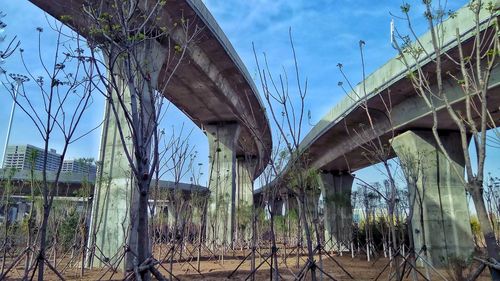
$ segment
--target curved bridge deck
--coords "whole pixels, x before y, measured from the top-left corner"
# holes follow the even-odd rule
[[[188,47],[188,55],[175,73],[173,78],[164,93],[165,97],[186,114],[198,126],[203,129],[208,125],[231,123],[237,123],[241,125],[242,129],[239,135],[236,155],[250,155],[259,160],[255,177],[259,174],[267,163],[270,156],[272,142],[270,129],[264,108],[252,79],[241,60],[225,35],[201,0],[174,0],[166,2],[161,23],[173,30],[171,37],[175,40],[180,27],[176,29],[173,23],[183,18],[197,25],[202,29],[194,43]],[[34,4],[58,19],[62,16],[70,16],[69,25],[84,36],[85,20],[82,14],[82,6],[85,0],[29,0]],[[98,0],[92,1],[98,3]]]

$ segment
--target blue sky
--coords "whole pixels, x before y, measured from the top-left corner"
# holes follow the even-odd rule
[[[272,71],[279,72],[282,67],[289,69],[293,64],[287,29],[292,29],[302,75],[309,80],[309,92],[306,109],[311,111],[312,125],[316,122],[344,96],[336,83],[343,80],[336,66],[339,62],[343,64],[348,77],[354,83],[361,81],[361,71],[358,44],[359,40],[366,41],[366,73],[370,73],[394,56],[395,52],[390,45],[390,12],[399,14],[401,1],[333,0],[204,0],[206,4],[233,45],[252,75],[256,74],[256,69],[252,46],[253,41],[258,53],[266,51]],[[47,16],[39,9],[27,1],[18,1],[2,1],[1,10],[8,15],[3,19],[8,25],[4,33],[10,38],[17,34],[26,53],[32,56],[28,60],[33,62],[30,66],[35,73],[40,65],[36,63],[37,33],[34,29],[39,26],[44,27],[42,47],[47,58],[56,37],[47,26]],[[195,145],[199,156],[198,162],[203,163],[203,167],[208,168],[208,144],[205,136],[194,124],[174,108],[170,107],[167,120],[162,125],[169,131],[172,126],[179,128],[179,124],[185,123],[186,130],[194,127],[190,142]],[[28,119],[19,110],[16,112],[10,144],[29,143],[40,146],[43,142],[35,135]],[[92,134],[71,146],[68,154],[69,158],[80,157],[97,157],[99,142],[99,129]],[[11,100],[5,89],[0,88],[0,147],[3,147]],[[96,96],[95,101],[83,124],[83,131],[102,121],[103,99]],[[2,66],[10,72],[19,73],[26,73],[20,62],[19,57],[16,53]],[[491,152],[487,162],[487,170],[500,174],[499,165],[500,154],[497,149]],[[357,173],[369,182],[380,178],[378,169],[368,168]],[[418,1],[409,1],[413,4],[412,13],[420,18],[423,11]],[[450,1],[449,9],[454,10],[463,5],[465,1]],[[426,30],[425,22],[416,20],[415,27],[421,33]],[[58,150],[61,144],[56,141],[52,146]],[[396,25],[404,23],[396,21]]]

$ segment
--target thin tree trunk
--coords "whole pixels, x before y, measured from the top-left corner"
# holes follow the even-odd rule
[[[33,231],[32,226],[33,228],[34,210],[34,203],[35,205],[34,198],[34,173],[32,168],[30,172],[31,178],[31,201],[30,210],[28,218],[28,235],[26,244],[26,248],[31,248],[32,239]],[[31,253],[28,249],[28,251],[26,251],[26,257],[25,261],[24,274],[23,278],[26,279],[29,273],[29,269],[31,265]]]
[[[9,206],[8,199],[5,201],[7,201],[5,205],[5,220],[4,237],[3,250],[2,259],[1,272],[3,273],[5,269],[6,260],[7,256],[7,249],[8,237],[9,217]]]
[[[298,268],[300,265],[300,260],[299,260],[302,248],[302,227],[301,220],[302,218],[300,217],[297,221],[298,228],[297,233],[297,242],[296,261],[296,267]]]
[[[148,197],[147,188],[143,182],[139,186],[140,190],[138,214],[138,223],[137,231],[138,233],[137,238],[137,242],[138,250],[137,248],[138,262],[138,266],[142,264],[150,255],[148,229]],[[149,276],[148,271],[142,271],[140,274],[143,280],[148,280]]]
[[[37,258],[38,266],[38,281],[44,281],[44,274],[45,258],[46,242],[47,230],[50,207],[46,199],[45,198],[45,202],[43,208],[43,214],[42,223],[40,229],[40,243],[39,250]]]
[[[273,272],[272,276],[273,280],[279,280],[278,263],[277,254],[276,239],[274,227],[274,211],[276,210],[271,210],[271,216],[270,220],[271,226],[271,240],[272,246],[271,250],[272,258],[272,263],[274,263],[274,268],[271,269]]]
[[[306,212],[305,195],[303,190],[300,191],[301,200],[299,200],[302,207],[300,211],[306,237],[307,243],[308,253],[308,257],[311,263],[312,262],[314,261],[313,249],[310,230],[309,226],[307,222]],[[316,271],[314,266],[310,268],[311,274],[311,279],[312,281],[316,281]]]
[[[251,248],[252,252],[251,257],[251,271],[252,273],[255,269],[256,265],[256,252],[257,232],[257,218],[256,209],[255,205],[253,205],[252,210],[252,237]],[[256,279],[255,278],[254,274],[252,274],[251,279],[252,281]]]
[[[496,241],[495,234],[489,221],[483,198],[482,189],[481,185],[476,185],[473,183],[470,184],[471,196],[473,200],[481,227],[481,231],[487,247],[486,247],[489,259],[494,258],[497,262],[500,261],[500,248]],[[500,271],[491,267],[490,266],[490,271],[492,275],[492,280],[500,280]]]

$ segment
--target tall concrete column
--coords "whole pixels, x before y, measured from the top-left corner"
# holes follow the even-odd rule
[[[23,201],[19,202],[18,201],[17,211],[18,209],[17,216],[17,221],[21,221],[25,218],[24,217],[28,210],[28,203],[26,202],[21,202]]]
[[[127,247],[137,249],[138,201],[139,196],[137,184],[133,180],[130,164],[125,153],[125,146],[133,158],[133,150],[132,135],[123,110],[118,100],[118,94],[122,97],[126,105],[130,105],[132,101],[130,90],[127,83],[123,65],[119,63],[114,67],[120,69],[120,74],[115,72],[118,83],[118,92],[113,91],[112,95],[113,99],[106,104],[99,159],[100,163],[96,184],[92,209],[89,248],[93,248],[95,242],[95,254],[97,258],[89,257],[88,266],[102,267],[108,264],[112,264],[122,269],[130,269],[132,265],[132,256],[124,252]],[[166,52],[156,41],[148,40],[134,49],[137,53],[136,57],[140,60],[142,70],[149,73],[151,85],[156,87]],[[139,98],[145,105],[153,103],[149,96],[143,93],[149,93],[148,84],[143,81],[138,81],[135,86],[142,85],[143,91],[136,100],[139,105]],[[151,113],[151,109],[144,106],[142,114],[148,117]],[[120,128],[124,138],[120,138]],[[109,58],[106,59],[109,64]]]
[[[220,123],[222,124],[211,125],[206,127],[209,144],[209,184],[210,196],[207,211],[207,229],[206,231],[208,244],[231,246],[235,229],[236,197],[236,180],[237,176],[236,165],[236,146],[240,131],[240,126],[236,123]]]
[[[326,250],[347,250],[346,246],[349,245],[352,234],[352,218],[351,191],[354,178],[351,174],[343,174],[338,172],[334,173],[330,172],[322,172],[319,176],[319,181],[323,196],[324,206],[325,245]]]
[[[317,236],[315,232],[316,229],[314,225],[315,221],[319,218],[319,200],[321,192],[317,187],[309,187],[304,190],[304,202],[302,202],[301,196],[294,198],[297,205],[297,209],[298,218],[301,224],[302,232],[303,237],[306,237],[306,230],[302,220],[302,212],[304,212],[307,221],[309,226],[310,235],[314,245],[318,244],[317,243]],[[282,206],[283,202],[281,200],[280,205]],[[305,210],[301,209],[305,206]],[[291,199],[288,204],[290,205]]]
[[[314,218],[318,217],[319,205],[319,200],[321,193],[321,192],[317,187],[313,187],[310,189],[305,190],[305,194],[306,206],[308,209],[306,210],[306,214],[311,222]]]
[[[288,216],[292,211],[292,210],[298,214],[299,207],[298,204],[296,197],[294,197],[290,195],[285,195],[286,197],[284,198],[285,202],[284,201],[285,215]]]
[[[237,238],[243,238],[243,240],[248,241],[251,239],[251,209],[253,205],[253,188],[255,170],[257,162],[256,157],[248,156],[239,156],[237,159],[237,166],[236,199],[236,222]]]
[[[175,228],[175,216],[176,212],[174,204],[171,202],[167,202],[166,205],[167,217],[166,215],[167,220],[166,220],[168,228],[168,234],[173,236],[169,237],[170,238],[175,239],[175,235],[177,234],[173,233],[173,232]]]
[[[270,211],[272,211],[275,217],[279,216],[283,216],[283,211],[286,207],[285,202],[284,200],[280,198],[277,198],[273,201],[275,202],[268,202],[269,207],[270,209]]]
[[[392,146],[404,167],[405,174],[409,181],[411,204],[413,204],[413,211],[412,226],[414,245],[417,252],[426,244],[430,262],[435,266],[444,266],[449,257],[467,257],[473,252],[473,244],[467,200],[464,186],[462,182],[464,174],[464,157],[459,134],[455,132],[440,132],[440,139],[451,159],[450,162],[439,148],[431,131],[408,131],[399,135],[392,140]]]

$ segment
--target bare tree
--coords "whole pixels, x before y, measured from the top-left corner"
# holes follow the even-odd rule
[[[343,70],[343,66],[340,62],[337,66],[348,85],[349,93],[342,82],[338,83],[347,97],[356,102],[366,118],[367,124],[362,123],[357,126],[348,123],[345,118],[344,121],[346,131],[362,150],[362,155],[370,162],[374,164],[380,163],[382,166],[381,172],[387,177],[388,193],[385,199],[388,209],[388,219],[390,235],[389,246],[391,254],[390,259],[395,259],[395,265],[396,278],[400,278],[399,259],[397,253],[399,253],[396,231],[395,214],[397,199],[397,188],[395,180],[393,168],[391,167],[392,151],[390,146],[378,132],[386,130],[392,139],[395,135],[394,127],[391,113],[393,108],[390,89],[376,97],[382,105],[382,109],[370,107],[368,102],[369,96],[366,85],[365,63],[364,50],[365,42],[360,39],[359,44],[361,61],[362,79],[360,87],[354,88]],[[347,167],[350,167],[347,159]],[[377,125],[378,122],[384,126]]]
[[[408,71],[408,76],[417,92],[422,98],[432,114],[433,125],[432,132],[439,148],[446,158],[451,162],[451,157],[446,150],[438,132],[440,121],[438,113],[442,107],[457,129],[459,133],[465,164],[466,179],[462,181],[466,190],[472,197],[481,227],[482,234],[487,246],[488,257],[493,264],[497,263],[500,259],[500,248],[497,244],[492,226],[489,220],[484,199],[484,189],[483,185],[485,180],[484,169],[485,164],[488,129],[498,127],[498,121],[491,115],[491,107],[488,103],[491,92],[490,82],[493,74],[493,70],[498,64],[499,45],[498,30],[498,7],[492,2],[473,0],[468,5],[469,11],[470,16],[475,21],[470,33],[463,30],[446,30],[443,24],[444,18],[448,15],[452,18],[457,14],[446,14],[446,4],[440,2],[433,6],[433,2],[424,0],[425,16],[431,37],[431,46],[427,47],[416,35],[409,14],[410,6],[406,4],[402,6],[403,15],[411,36],[398,36],[402,42],[394,41],[395,47],[399,52],[401,61],[406,67]],[[458,91],[462,91],[464,98],[464,106],[459,108],[452,103],[445,88],[445,83],[453,83]],[[452,56],[445,46],[445,38],[455,40],[457,44],[458,55]],[[500,271],[492,266],[490,271],[494,280],[500,279]],[[469,139],[472,139],[476,153],[469,153]],[[463,174],[454,167],[457,176],[462,179]],[[451,67],[445,64],[445,60],[450,63]],[[426,59],[431,61],[425,66]]]
[[[316,280],[316,268],[314,256],[315,252],[315,248],[312,241],[311,226],[308,222],[306,212],[309,207],[306,201],[306,190],[311,187],[308,184],[308,178],[309,170],[307,156],[302,154],[303,152],[300,146],[300,142],[302,139],[306,116],[305,109],[305,101],[308,91],[308,83],[306,78],[303,82],[301,75],[294,44],[292,38],[291,29],[289,35],[294,62],[294,78],[296,85],[292,88],[286,71],[277,76],[272,74],[269,67],[266,54],[263,54],[263,59],[260,61],[254,47],[254,53],[258,72],[258,76],[263,94],[272,120],[278,133],[277,134],[282,141],[284,150],[287,156],[287,165],[282,167],[283,170],[277,170],[277,166],[270,162],[274,175],[278,176],[286,169],[290,176],[287,178],[279,178],[278,181],[289,181],[296,189],[287,188],[287,190],[294,194],[298,200],[299,206],[299,214],[306,237],[308,254],[308,261],[305,272],[311,271],[311,276],[312,280]],[[276,186],[285,186],[278,183]]]
[[[148,278],[148,271],[159,277],[159,272],[154,268],[151,258],[151,246],[148,225],[148,202],[151,181],[159,159],[158,147],[159,143],[158,124],[163,113],[164,103],[163,94],[176,71],[182,62],[199,30],[196,24],[183,17],[174,23],[164,21],[163,14],[168,5],[165,0],[151,1],[140,1],[136,0],[124,2],[117,1],[97,1],[84,5],[83,10],[88,22],[88,31],[92,60],[97,61],[99,77],[106,88],[102,92],[107,99],[113,118],[120,121],[116,123],[125,156],[130,165],[134,193],[138,194],[138,199],[131,212],[131,222],[132,232],[137,238],[136,248],[132,249],[137,255],[137,264],[133,264],[136,277]],[[105,61],[100,58],[99,50],[104,57]],[[139,272],[139,266],[146,269]]]
[[[82,75],[84,68],[92,69],[94,63],[76,58],[81,54],[80,40],[76,40],[74,45],[64,44],[68,38],[77,38],[77,36],[64,34],[62,25],[56,23],[57,40],[53,58],[47,59],[40,45],[38,56],[40,65],[43,69],[41,73],[35,73],[30,68],[32,62],[25,61],[24,50],[20,49],[22,62],[29,76],[35,83],[35,87],[39,93],[38,97],[25,91],[24,83],[21,83],[19,91],[7,85],[12,85],[17,76],[5,76],[6,83],[4,85],[11,95],[15,102],[33,123],[35,130],[43,140],[44,146],[42,156],[43,162],[41,186],[43,203],[41,224],[38,231],[38,248],[36,256],[37,263],[34,269],[38,268],[38,280],[44,280],[44,268],[46,264],[57,274],[59,274],[46,258],[48,224],[54,197],[58,188],[63,161],[68,149],[69,145],[86,135],[77,129],[84,115],[90,107],[93,101],[91,94],[93,89],[91,80],[93,76]],[[53,178],[49,178],[48,168],[50,148],[53,143],[54,139],[60,137],[63,141],[61,155]],[[39,43],[43,32],[42,28],[37,28]],[[40,104],[34,101],[40,99]]]
[[[10,39],[6,46],[0,49],[0,65],[6,59],[13,54],[18,47],[19,47],[20,43],[17,39],[17,36],[14,36],[14,38]],[[0,11],[0,43],[3,43],[7,37],[6,35],[2,35],[3,32],[7,25],[2,19],[7,15]],[[0,73],[4,73],[5,71],[4,69],[0,68]]]
[[[174,185],[168,194],[169,216],[173,216],[173,222],[170,226],[172,233],[172,249],[169,260],[170,268],[170,278],[172,281],[173,273],[172,274],[175,251],[179,248],[180,259],[182,255],[184,242],[189,214],[190,214],[189,203],[182,189],[180,189],[181,180],[187,176],[192,171],[192,167],[196,158],[195,147],[189,143],[189,138],[192,132],[192,129],[186,134],[182,133],[184,128],[182,125],[180,132],[177,134],[173,128],[171,135],[171,140],[169,146],[162,154],[166,153],[170,155],[160,166],[160,171],[164,171],[164,173],[170,173]]]
[[[496,234],[497,240],[500,240],[500,178],[489,174],[488,176],[488,180],[486,184],[485,199],[488,212],[490,220]]]

